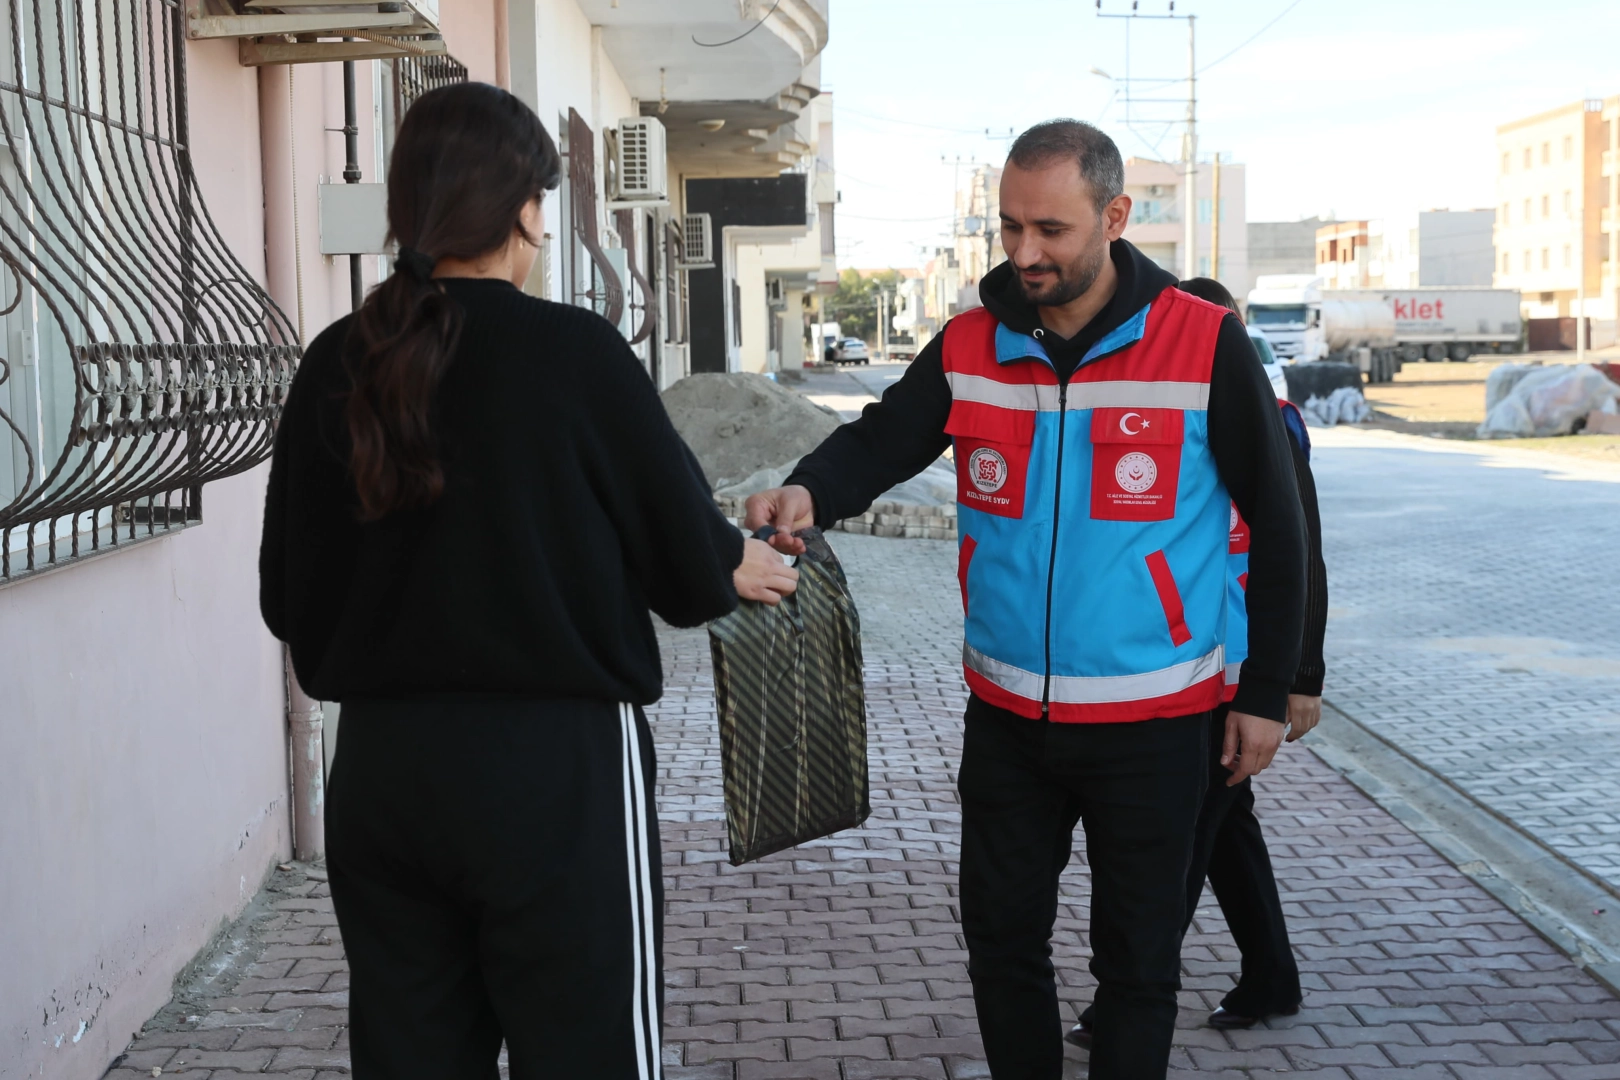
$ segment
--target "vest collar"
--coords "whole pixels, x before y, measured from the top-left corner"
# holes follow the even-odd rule
[[[1025,359],[1036,359],[1054,367],[1043,344],[1035,336],[1018,332],[998,321],[995,334],[996,361],[1003,365]],[[1086,352],[1077,368],[1134,344],[1142,339],[1151,307],[1149,303],[1104,336]]]

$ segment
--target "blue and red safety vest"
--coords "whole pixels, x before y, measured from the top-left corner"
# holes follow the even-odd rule
[[[1248,656],[1248,623],[1246,607],[1246,589],[1249,565],[1250,531],[1234,503],[1229,512],[1230,527],[1228,565],[1228,603],[1224,701],[1229,702],[1236,696],[1242,663]],[[1302,451],[1308,461],[1310,452],[1310,441],[1303,416],[1294,404],[1285,400],[1279,400],[1289,437]]]
[[[953,398],[946,430],[953,438],[958,481],[959,571],[965,608],[964,664],[969,687],[985,701],[1027,717],[1064,722],[1120,722],[1197,713],[1215,707],[1223,695],[1229,601],[1227,589],[1231,503],[1210,451],[1206,411],[1216,342],[1225,310],[1170,287],[1090,349],[1067,382],[1060,381],[1038,337],[1012,331],[982,308],[957,317],[946,327],[942,364]]]

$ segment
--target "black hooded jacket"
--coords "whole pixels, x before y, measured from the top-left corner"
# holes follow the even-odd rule
[[[1251,557],[1247,591],[1250,652],[1243,664],[1234,710],[1282,722],[1300,658],[1306,587],[1306,533],[1289,440],[1265,372],[1241,322],[1230,314],[1221,325],[1214,358],[1208,406],[1209,443],[1220,476],[1251,530]],[[951,441],[944,431],[952,400],[942,367],[943,332],[926,345],[901,379],[855,421],[839,428],[801,462],[786,483],[806,486],[814,498],[817,523],[824,526],[863,513],[882,492],[918,473],[942,454]],[[1110,246],[1119,281],[1113,298],[1078,334],[1066,341],[1046,329],[1041,339],[1061,378],[1069,378],[1085,351],[1178,280],[1123,239]],[[1038,309],[1024,299],[1010,263],[989,272],[980,284],[980,299],[999,322],[1027,334],[1042,326]]]

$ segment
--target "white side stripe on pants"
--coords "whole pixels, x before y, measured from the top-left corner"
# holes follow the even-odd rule
[[[633,972],[632,1004],[639,1080],[658,1080],[661,1076],[661,1041],[657,1010],[657,956],[653,924],[652,897],[647,830],[652,816],[646,808],[646,789],[633,706],[622,702],[620,712],[624,757],[623,764],[628,877],[631,896]]]

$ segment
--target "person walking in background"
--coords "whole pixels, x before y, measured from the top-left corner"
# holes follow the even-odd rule
[[[1237,778],[1223,754],[1222,735],[1227,704],[1211,714],[1208,787],[1198,819],[1189,874],[1183,934],[1190,925],[1207,878],[1242,957],[1239,981],[1208,1019],[1216,1028],[1247,1028],[1271,1016],[1296,1014],[1302,1001],[1298,968],[1289,943],[1286,924],[1263,833],[1255,813],[1251,778]],[[1307,566],[1305,618],[1299,665],[1287,699],[1288,741],[1295,741],[1313,729],[1320,720],[1325,665],[1323,657],[1328,596],[1317,493],[1309,463],[1310,443],[1303,417],[1292,403],[1281,401],[1307,532]],[[1251,559],[1248,530],[1235,508],[1229,559],[1228,670],[1235,673],[1247,644],[1245,590]],[[1209,277],[1182,281],[1180,289],[1242,316],[1226,287]],[[1076,1046],[1091,1047],[1095,1009],[1089,1006],[1066,1038]],[[1229,703],[1238,689],[1233,681],[1222,697]]]
[[[1091,1080],[1163,1080],[1175,1024],[1187,868],[1206,780],[1208,716],[1223,700],[1230,511],[1234,501],[1250,525],[1256,565],[1249,578],[1248,651],[1223,734],[1239,780],[1265,768],[1281,741],[1304,617],[1305,532],[1284,428],[1268,380],[1241,323],[1227,312],[1178,290],[1174,279],[1121,237],[1131,214],[1118,147],[1095,126],[1064,119],[1035,126],[1013,142],[1000,186],[1001,233],[1008,260],[981,279],[983,307],[954,318],[883,397],[802,460],[784,486],[749,497],[745,527],[775,526],[778,549],[796,554],[792,530],[858,515],[886,489],[921,471],[955,441],[968,701],[959,785],[962,808],[961,913],[981,1034],[995,1080],[1055,1080],[1062,1072],[1063,1032],[1050,953],[1060,874],[1071,855],[1074,825],[1083,823],[1092,878],[1091,969],[1099,981]]]
[[[561,159],[538,117],[514,96],[487,84],[465,83],[425,93],[404,117],[388,174],[388,227],[400,250],[394,274],[308,346],[286,401],[274,448],[260,557],[262,615],[273,634],[288,643],[299,683],[314,697],[343,702],[343,721],[326,806],[330,888],[351,972],[349,1046],[357,1079],[490,1080],[504,1040],[513,1078],[660,1076],[662,898],[652,743],[642,709],[661,695],[661,668],[649,608],[677,626],[693,626],[732,610],[739,595],[772,603],[793,590],[796,576],[766,544],[745,538],[721,515],[639,363],[615,328],[592,312],[528,297],[519,290],[536,257],[542,192],[558,185]]]

